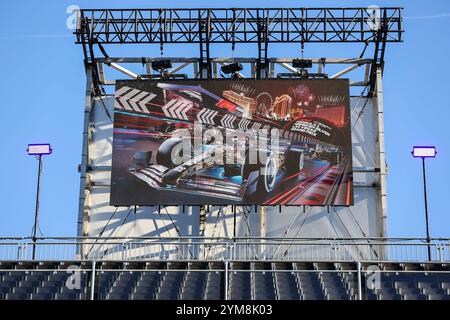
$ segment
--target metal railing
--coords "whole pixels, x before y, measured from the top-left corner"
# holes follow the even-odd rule
[[[36,248],[36,260],[66,261],[71,260],[110,260],[114,261],[131,260],[139,261],[148,260],[222,260],[237,261],[241,260],[250,261],[272,260],[285,261],[402,261],[420,262],[425,261],[450,262],[450,239],[437,238],[428,243],[425,239],[417,238],[399,238],[321,239],[231,238],[210,238],[190,237],[188,238],[42,238],[35,242],[28,238],[0,238],[0,261],[23,261],[32,260],[33,247]],[[428,250],[432,254],[428,258]]]

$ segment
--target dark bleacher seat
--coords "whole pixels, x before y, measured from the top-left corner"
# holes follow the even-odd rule
[[[46,272],[31,272],[31,273],[25,276],[25,280],[28,281],[34,281],[41,282],[47,280],[50,273]]]
[[[313,264],[315,270],[336,270],[334,263],[328,262],[318,262]]]
[[[95,299],[223,299],[225,290],[224,263],[220,261],[210,262],[194,261],[190,262],[164,261],[140,261],[119,262],[99,262],[96,276]],[[352,262],[278,262],[256,261],[252,262],[234,261],[229,263],[229,299],[355,299],[357,295],[356,264]],[[0,299],[17,299],[46,300],[50,299],[67,300],[87,299],[90,295],[90,272],[81,272],[81,288],[72,289],[66,285],[73,275],[65,269],[73,264],[88,269],[92,266],[92,262],[68,262],[0,262]],[[385,262],[376,264],[383,270],[377,288],[363,287],[364,299],[391,300],[395,299],[412,300],[450,300],[450,280],[449,265],[441,263]],[[363,272],[362,285],[366,284],[368,273]],[[363,263],[363,270],[372,265],[377,263]]]
[[[253,278],[253,298],[257,300],[274,300],[276,297],[275,286],[273,274],[271,271],[273,266],[269,263],[252,263],[252,270],[262,270],[262,272],[252,272]]]
[[[131,297],[132,291],[136,284],[139,278],[139,272],[122,272],[118,277],[113,285],[111,287],[107,299],[116,300],[127,300]]]
[[[97,286],[96,291],[97,289],[97,295],[99,299],[105,299],[107,295],[110,291],[113,284],[117,278],[120,273],[120,271],[102,271],[98,273],[97,278],[98,279]]]
[[[314,263],[310,262],[298,262],[293,264],[295,265],[297,270],[315,270],[315,268]]]
[[[161,272],[155,271],[146,271],[141,273],[142,274],[136,284],[136,286],[132,295],[132,299],[141,300],[151,300],[156,298],[156,292],[162,277]]]
[[[126,269],[144,269],[146,265],[146,264],[140,261],[127,261],[123,263],[123,268]]]
[[[394,281],[394,287],[397,291],[402,297],[403,300],[426,300],[426,297],[416,285],[416,280],[415,282],[413,277],[411,280]],[[395,280],[395,276],[394,279],[392,280]],[[406,277],[401,277],[404,278]]]
[[[0,270],[2,269],[11,270],[9,269],[14,269],[14,268],[16,264],[16,262],[8,261],[0,261]]]
[[[390,274],[384,274],[380,276],[379,281],[376,282],[376,287],[372,288],[366,288],[366,294],[369,296],[376,294],[377,300],[401,300],[402,296],[398,293],[394,286],[394,282],[399,280],[399,277],[395,277]],[[367,281],[364,282],[367,283]]]
[[[340,273],[339,275],[343,281],[345,287],[350,297],[350,299],[357,299],[358,286],[357,279],[357,273],[355,272],[346,272],[344,273]]]
[[[296,277],[294,273],[290,272],[275,272],[274,274],[277,292],[278,299],[283,300],[300,300],[300,296]],[[277,262],[273,264],[274,269],[281,271],[292,270],[292,264],[290,263]]]
[[[424,271],[425,269],[424,265],[423,264],[415,263],[401,263],[400,265],[403,269],[405,271]]]
[[[27,295],[33,293],[35,289],[32,287],[14,287],[12,293],[16,293],[18,294],[22,293]]]
[[[54,297],[54,295],[50,293],[33,293],[30,295],[30,299],[33,300],[52,300]]]
[[[65,271],[61,271],[59,272],[54,272],[48,275],[47,280],[43,281],[40,287],[45,288],[46,288],[47,292],[51,292],[55,293],[59,291],[62,287],[66,285],[66,282],[69,276]],[[38,287],[38,292],[43,292],[43,290],[42,290]]]
[[[224,279],[224,270],[225,266],[223,262],[209,262],[208,264],[210,272],[209,272],[206,286],[205,299],[214,300],[225,299],[224,293],[225,289],[224,284],[225,286]]]
[[[184,286],[182,290],[181,299],[186,300],[199,300],[203,299],[204,293],[206,289],[207,276],[207,272],[188,272],[185,281]]]
[[[352,262],[338,262],[340,263],[336,263],[335,266],[337,270],[346,271],[356,271],[357,267],[356,263]]]
[[[13,281],[16,283],[17,283],[23,280],[26,274],[24,273],[26,272],[9,272],[3,276],[3,281],[6,282]]]
[[[37,263],[36,268],[37,270],[42,269],[58,269],[59,267],[59,262],[49,261],[41,261]]]
[[[168,263],[164,261],[149,261],[145,263],[145,265],[144,269],[167,269],[168,265]]]
[[[50,294],[52,295],[59,291],[60,287],[54,286],[49,286],[45,285],[48,283],[44,282],[43,286],[36,289],[36,293],[43,294]]]
[[[402,271],[403,269],[401,265],[397,263],[391,263],[383,262],[378,264],[379,268],[385,271]]]
[[[442,281],[440,281],[440,287],[445,290],[449,292],[448,294],[450,294],[450,281],[444,280]]]
[[[184,284],[181,291],[181,299],[186,300],[200,300],[204,298],[205,291],[206,287],[207,277],[207,273],[203,271],[197,272],[199,271],[188,271],[185,278]],[[194,262],[189,264],[189,270],[206,270],[208,267],[208,263],[204,262]]]
[[[181,292],[182,283],[186,272],[171,271],[165,273],[162,278],[158,293],[157,294],[157,298],[160,300],[175,300],[179,299],[179,296]]]
[[[424,295],[419,292],[410,292],[402,294],[402,300],[427,300],[427,296]]]
[[[35,262],[25,261],[20,261],[16,263],[15,268],[16,269],[34,269],[36,265],[36,263]]]
[[[224,299],[225,297],[223,296],[224,290],[222,279],[223,271],[225,266],[224,266],[223,262],[208,262],[208,270],[210,270],[206,279],[205,300],[215,300]]]
[[[381,288],[371,289],[372,293],[376,294],[378,298],[378,300],[401,300],[401,295],[393,288],[392,288],[391,284],[383,284],[382,283]]]
[[[251,273],[245,270],[250,270],[250,263],[244,262],[231,262],[230,265],[231,273],[230,280],[230,284],[231,300],[251,300],[252,298],[251,277]]]
[[[65,285],[65,281],[61,280],[48,280],[43,282],[42,287],[49,288],[51,288],[56,291],[55,292],[60,288]]]
[[[102,261],[97,263],[97,268],[101,270],[108,269],[121,269],[123,265],[124,264],[120,261]]]
[[[400,295],[394,291],[380,291],[378,294],[377,292],[378,300],[401,300],[401,295]]]
[[[322,287],[324,288],[326,298],[329,300],[347,300],[351,299],[351,296],[347,290],[342,280],[337,272],[322,272],[319,276],[322,283]]]
[[[167,263],[167,269],[176,270],[185,270],[188,268],[189,264],[188,262],[184,261],[172,261]]]
[[[301,293],[301,298],[304,300],[325,300],[325,294],[322,289],[320,281],[316,272],[310,272],[315,269],[315,265],[312,263],[308,263],[302,262],[300,263],[295,263],[294,265],[296,270],[300,270],[307,271],[312,270],[309,272],[303,272],[301,271],[296,273],[297,280]]]
[[[446,290],[442,288],[443,283],[438,281],[423,282],[419,281],[417,285],[421,292],[423,294],[430,300],[448,300],[450,299],[450,295]]]
[[[179,299],[183,282],[186,272],[182,271],[167,271],[163,273],[163,274],[157,294],[157,298],[161,300],[175,300]],[[188,266],[188,262],[170,262],[166,265],[168,270],[185,270]]]
[[[210,271],[212,272],[208,272],[206,285],[205,294],[205,299],[208,300],[217,300],[221,299],[223,288],[222,290],[221,283],[221,276],[219,272],[217,271]]]
[[[366,293],[365,301],[366,300],[378,300],[378,296],[372,291],[368,290]]]
[[[9,285],[3,282],[0,282],[0,299],[2,299],[2,300],[6,298],[6,295],[12,291],[12,287]]]
[[[36,288],[39,287],[40,283],[39,281],[21,281],[18,286],[14,288],[13,292],[20,292],[31,293],[35,292]]]
[[[65,271],[56,271],[54,272],[48,276],[48,281],[61,282],[66,282],[70,274]]]
[[[449,264],[441,263],[424,263],[424,266],[425,270],[436,271],[450,271],[450,266]]]
[[[14,293],[10,293],[6,294],[6,300],[28,300],[29,296],[27,293],[21,292],[18,292]]]
[[[57,300],[79,300],[80,298],[80,294],[75,292],[64,292],[60,293],[56,293],[54,299]]]
[[[11,289],[17,285],[17,281],[11,280],[2,280],[0,283],[0,288],[7,288]]]
[[[322,288],[319,280],[316,274],[312,273],[301,272],[296,274],[297,275],[301,292],[301,296],[303,300],[325,300],[325,294]]]

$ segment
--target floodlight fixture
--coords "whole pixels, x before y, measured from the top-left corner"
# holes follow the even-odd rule
[[[292,66],[295,68],[305,69],[313,67],[312,66],[312,60],[306,59],[294,59],[292,63]]]
[[[28,155],[33,155],[38,156],[49,155],[52,153],[52,149],[50,144],[29,144],[27,149]]]
[[[170,60],[155,60],[151,62],[152,68],[152,69],[156,71],[163,71],[172,68],[172,64]]]
[[[242,70],[243,70],[243,66],[241,63],[237,63],[231,63],[222,65],[221,70],[224,74],[233,74],[237,73]]]
[[[414,146],[412,151],[411,154],[412,154],[414,158],[435,158],[437,153],[436,148],[435,146]]]

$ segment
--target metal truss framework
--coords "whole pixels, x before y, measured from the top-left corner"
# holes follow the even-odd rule
[[[107,74],[108,69],[116,71],[131,79],[138,79],[142,77],[151,77],[151,62],[163,58],[114,58],[95,58],[96,66],[99,71],[99,76],[98,83],[101,85],[115,85],[115,79],[108,79]],[[330,79],[340,78],[359,68],[363,68],[364,70],[362,78],[350,82],[350,86],[355,87],[365,87],[369,85],[370,81],[370,70],[374,59],[360,58],[311,58],[312,62],[315,67],[318,74],[321,74],[326,71],[326,65],[338,65],[343,67],[343,69],[327,76]],[[248,73],[250,78],[258,78],[258,59],[254,58],[232,58],[219,57],[210,59],[212,70],[209,79],[216,79],[220,78],[220,66],[224,64],[232,61],[241,63]],[[268,71],[267,78],[271,79],[289,76],[295,77],[300,71],[291,66],[293,58],[268,58],[266,61]],[[163,59],[169,59],[174,65],[172,69],[168,70],[166,76],[170,77],[176,75],[179,71],[183,72],[191,66],[193,72],[186,71],[183,75],[189,78],[198,78],[201,61],[200,58],[167,57]],[[129,68],[124,67],[123,65],[141,67],[144,65],[147,71],[147,75],[141,75]],[[277,73],[275,69],[278,65],[287,73]],[[248,78],[241,72],[237,74],[241,78]],[[157,77],[160,75],[152,75]]]
[[[374,91],[376,79],[376,69],[383,66],[386,43],[402,41],[402,8],[394,7],[386,8],[274,8],[266,9],[246,8],[210,9],[80,9],[76,34],[78,43],[83,45],[86,64],[95,65],[96,60],[94,47],[98,46],[103,55],[108,58],[104,45],[117,44],[159,44],[161,48],[165,44],[187,43],[199,44],[198,72],[194,78],[212,79],[213,66],[210,51],[210,44],[229,43],[234,46],[238,43],[258,43],[258,53],[253,72],[255,78],[269,78],[268,45],[276,43],[301,43],[302,47],[306,43],[355,43],[376,44],[369,77],[370,93]],[[99,70],[94,66],[93,73],[94,86],[97,87],[99,80]]]
[[[159,44],[162,49],[163,44],[191,43],[199,45],[199,56],[192,58],[167,58],[177,65],[168,71],[170,76],[192,64],[193,73],[188,78],[213,79],[218,77],[218,68],[231,58],[210,58],[210,44],[229,43],[233,46],[237,43],[258,43],[257,58],[232,58],[236,62],[240,62],[250,68],[249,77],[258,79],[265,78],[276,78],[275,66],[280,66],[288,71],[288,75],[296,76],[299,71],[291,66],[292,58],[268,58],[268,45],[276,43],[294,43],[303,47],[305,43],[365,43],[365,48],[359,58],[346,59],[326,58],[312,59],[318,73],[323,73],[326,64],[344,65],[344,69],[329,76],[329,78],[338,78],[361,67],[365,68],[363,79],[352,81],[351,86],[369,87],[368,96],[376,97],[378,125],[377,140],[379,158],[376,170],[379,174],[379,185],[380,191],[378,211],[380,236],[386,236],[387,205],[386,200],[386,168],[384,154],[384,143],[382,89],[381,85],[385,51],[387,43],[402,41],[402,8],[380,8],[375,17],[369,8],[307,8],[285,9],[230,9],[112,9],[80,10],[76,32],[77,42],[83,46],[87,78],[83,139],[78,224],[78,236],[86,236],[85,224],[88,220],[89,206],[87,202],[91,189],[90,174],[92,170],[90,151],[91,143],[92,106],[95,96],[105,94],[102,85],[113,85],[115,80],[106,79],[105,68],[109,67],[133,79],[138,79],[140,75],[126,68],[122,64],[146,65],[147,76],[151,76],[151,62],[160,58],[124,57],[109,57],[105,46],[116,44]],[[363,57],[370,43],[374,44],[374,54],[368,58]],[[101,51],[102,57],[96,57],[96,51]],[[199,212],[206,211],[200,207]]]
[[[262,41],[271,43],[306,42],[373,42],[378,41],[372,22],[379,24],[387,34],[386,41],[391,42],[401,41],[402,31],[401,8],[379,8],[375,17],[373,8],[272,8],[268,9],[244,8],[216,9],[107,9],[81,10],[77,34],[78,43],[96,42],[101,43],[202,43],[204,34],[209,43],[256,43]]]

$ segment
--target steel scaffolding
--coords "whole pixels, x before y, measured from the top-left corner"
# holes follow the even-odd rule
[[[115,77],[108,78],[105,71],[111,69],[131,79],[152,78],[151,64],[153,60],[168,59],[176,65],[168,71],[168,76],[174,75],[181,70],[186,71],[186,78],[205,79],[219,78],[218,70],[222,64],[232,61],[243,63],[248,78],[276,78],[275,67],[281,67],[290,75],[297,76],[299,71],[291,66],[293,58],[272,58],[268,56],[269,45],[284,44],[303,48],[307,43],[337,43],[362,44],[353,58],[312,58],[312,62],[318,73],[322,73],[326,65],[342,65],[343,69],[331,74],[328,78],[340,78],[359,68],[364,68],[361,79],[350,81],[350,86],[368,88],[365,94],[376,101],[377,131],[377,159],[376,168],[371,169],[378,177],[378,210],[379,236],[385,237],[387,226],[386,177],[387,171],[384,154],[382,79],[386,44],[402,42],[402,7],[382,8],[280,8],[262,9],[250,8],[208,9],[204,8],[190,9],[83,9],[79,11],[76,33],[76,43],[83,47],[87,79],[82,154],[78,225],[78,236],[87,236],[85,223],[89,220],[89,207],[88,202],[90,191],[94,184],[90,178],[93,172],[111,170],[93,166],[90,151],[92,140],[92,110],[95,97],[105,96],[105,86],[115,85]],[[153,56],[115,57],[109,55],[110,50],[117,44],[127,45],[148,44],[159,45],[161,50],[165,44],[198,44],[198,57],[159,57]],[[227,43],[234,47],[237,43],[258,44],[254,57],[237,58],[210,57],[210,45]],[[142,75],[130,68],[145,67],[146,74]],[[369,52],[368,47],[373,47],[373,52]],[[204,208],[199,208],[199,212],[205,212]]]

